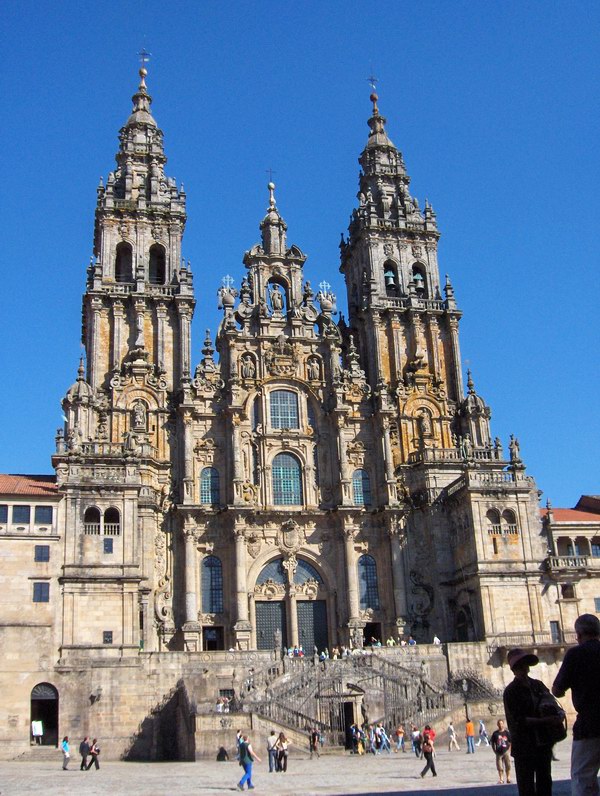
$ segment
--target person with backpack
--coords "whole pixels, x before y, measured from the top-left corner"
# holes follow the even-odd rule
[[[251,744],[247,735],[243,735],[239,745],[239,764],[244,768],[244,774],[237,786],[238,791],[243,791],[244,784],[248,783],[248,789],[255,789],[252,780],[252,771],[254,759],[261,763],[261,759],[253,750]]]

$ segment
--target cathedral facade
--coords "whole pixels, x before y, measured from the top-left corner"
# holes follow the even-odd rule
[[[195,302],[193,274],[180,255],[186,219],[186,195],[166,173],[162,133],[153,117],[143,68],[131,115],[120,132],[116,168],[99,187],[94,230],[94,257],[87,271],[82,334],[86,356],[63,402],[66,423],[56,437],[55,484],[30,484],[39,502],[54,506],[52,561],[41,581],[49,582],[45,672],[56,663],[62,672],[121,664],[152,654],[265,651],[298,645],[309,651],[412,635],[417,641],[486,642],[490,654],[518,633],[521,643],[540,644],[557,607],[541,584],[551,537],[540,520],[537,486],[525,469],[515,437],[506,447],[490,434],[490,409],[477,393],[470,373],[464,385],[459,342],[460,313],[449,277],[439,278],[437,217],[429,204],[419,207],[401,154],[388,136],[375,93],[367,143],[360,157],[358,203],[340,248],[348,317],[337,320],[336,297],[325,282],[316,291],[304,277],[305,253],[287,241],[287,226],[279,211],[272,182],[259,242],[246,252],[239,290],[228,277],[218,289],[222,320],[214,342],[207,333],[199,364],[192,363],[190,331]],[[37,535],[40,527],[32,520],[26,534]]]

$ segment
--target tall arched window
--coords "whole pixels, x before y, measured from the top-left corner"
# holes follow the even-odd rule
[[[499,512],[495,509],[489,509],[486,514],[487,524],[488,533],[493,534],[501,534],[500,516]]]
[[[149,280],[150,284],[163,285],[165,282],[166,267],[165,260],[165,251],[163,247],[155,243],[150,249],[149,256]]]
[[[274,429],[299,429],[298,397],[296,393],[288,390],[276,390],[270,393],[270,409],[271,427]]]
[[[412,266],[412,279],[415,285],[415,289],[418,295],[426,298],[428,297],[427,284],[425,276],[425,270],[423,264],[417,263]]]
[[[354,471],[352,480],[353,498],[354,505],[359,506],[370,506],[372,501],[371,496],[370,479],[367,471],[363,469],[358,469]]]
[[[85,510],[84,519],[84,533],[88,535],[100,535],[100,524],[101,518],[99,509],[95,507],[89,507]]]
[[[218,505],[220,501],[220,492],[219,473],[217,469],[213,467],[206,467],[201,471],[200,488],[200,503],[207,505]]]
[[[133,281],[132,264],[132,250],[131,245],[125,242],[120,242],[116,248],[115,271],[115,282],[126,283]]]
[[[205,613],[219,613],[223,612],[223,587],[222,564],[219,558],[212,556],[208,556],[202,561],[201,574],[202,610]]]
[[[309,580],[314,580],[322,584],[322,579],[315,567],[304,559],[298,559],[297,566],[293,579],[295,584],[300,585]]]
[[[272,465],[272,473],[273,501],[274,505],[302,505],[302,493],[301,472],[300,463],[296,457],[288,453],[281,453],[274,457]]]
[[[120,514],[117,508],[111,507],[104,512],[104,527],[103,529],[104,535],[111,536],[116,536],[120,535]]]
[[[384,282],[387,293],[394,295],[397,293],[398,283],[397,270],[395,264],[391,261],[386,261],[384,264]]]
[[[279,584],[286,584],[286,575],[283,566],[283,559],[278,558],[271,561],[263,567],[257,579],[257,585],[261,585],[268,581],[272,581]]]
[[[502,530],[504,534],[510,535],[519,533],[518,531],[515,513],[510,509],[505,509],[502,514],[501,522],[502,526]]]
[[[358,561],[358,569],[359,591],[360,608],[363,610],[371,608],[376,610],[380,608],[378,589],[376,563],[373,557],[365,554],[360,557]]]

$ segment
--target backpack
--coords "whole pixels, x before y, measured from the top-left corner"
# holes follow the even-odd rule
[[[553,724],[542,726],[536,728],[538,743],[541,746],[553,745],[566,739],[567,735],[567,723],[566,714],[560,704],[550,692],[545,688],[539,690],[537,694],[534,693],[534,705],[536,713],[539,718],[554,717],[561,720]]]

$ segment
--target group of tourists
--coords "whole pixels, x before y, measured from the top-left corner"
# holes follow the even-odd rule
[[[100,749],[98,741],[95,737],[90,743],[90,739],[87,735],[81,742],[79,746],[79,752],[81,759],[80,770],[89,770],[94,764],[97,771],[99,768],[99,761]],[[64,736],[60,747],[62,752],[63,758],[62,770],[68,770],[71,755],[70,748],[70,741],[68,736]]]

